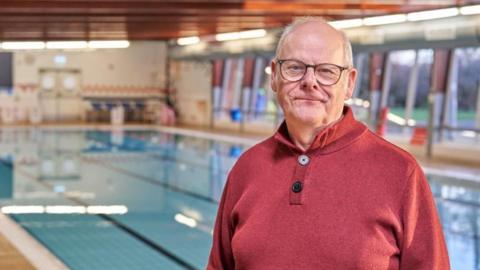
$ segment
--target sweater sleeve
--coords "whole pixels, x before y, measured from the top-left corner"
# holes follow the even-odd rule
[[[209,270],[222,270],[235,269],[233,255],[231,245],[231,241],[234,229],[230,218],[232,202],[229,201],[229,186],[230,178],[229,178],[223,191],[216,218],[213,236],[213,241],[208,262],[206,269]]]
[[[426,178],[420,167],[417,165],[409,177],[407,186],[404,191],[402,204],[403,226],[403,239],[401,239],[401,246],[400,269],[404,270],[408,269],[425,270],[443,270],[450,269],[448,254],[441,225],[434,200]]]

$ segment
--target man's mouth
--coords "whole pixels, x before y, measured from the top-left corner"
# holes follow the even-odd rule
[[[326,102],[325,100],[318,98],[301,97],[300,97],[298,97],[293,100],[296,100],[306,101],[319,102]]]

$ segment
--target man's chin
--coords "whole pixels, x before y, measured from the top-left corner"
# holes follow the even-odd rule
[[[295,121],[306,125],[310,125],[314,126],[319,123],[322,123],[324,118],[325,118],[325,114],[311,114],[309,115],[297,115],[299,116],[295,117]]]

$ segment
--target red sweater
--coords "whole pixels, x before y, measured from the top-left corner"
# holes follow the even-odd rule
[[[213,239],[213,243],[207,269],[303,269],[406,269],[410,270],[425,269],[449,269],[449,261],[444,238],[433,198],[422,170],[411,155],[370,132],[364,125],[355,120],[350,109],[345,107],[343,119],[318,135],[310,148],[304,153],[290,141],[286,124],[282,124],[275,135],[246,151],[239,159],[231,171],[219,206]]]

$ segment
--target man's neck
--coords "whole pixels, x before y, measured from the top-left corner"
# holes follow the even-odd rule
[[[343,118],[342,114],[337,120],[333,121],[326,125],[314,126],[310,124],[299,123],[295,121],[289,121],[286,119],[289,135],[292,141],[297,147],[303,151],[305,151],[309,149],[318,134],[325,129],[335,124]]]

